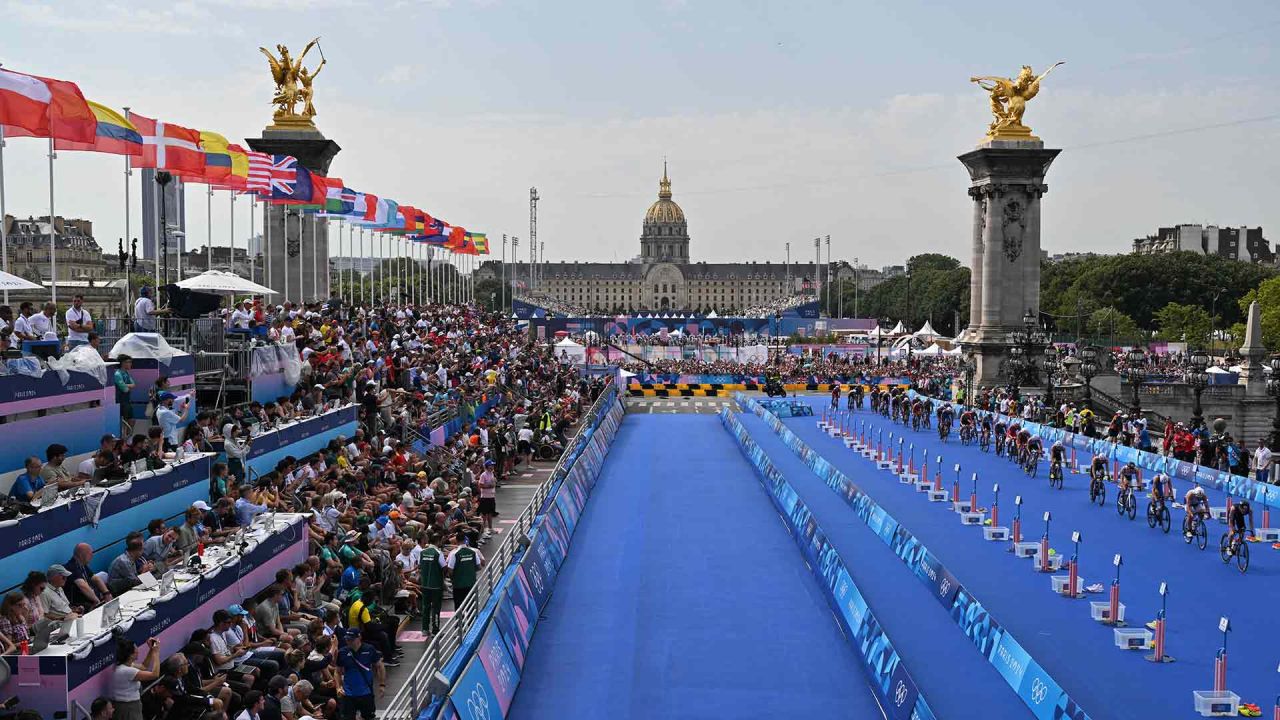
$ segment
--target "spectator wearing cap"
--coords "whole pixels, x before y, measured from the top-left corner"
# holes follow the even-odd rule
[[[385,669],[381,653],[371,645],[363,642],[360,631],[356,629],[348,629],[345,634],[345,646],[338,651],[337,667],[342,687],[341,713],[343,717],[352,720],[359,714],[363,720],[375,720],[376,711],[375,698],[381,698],[385,690]]]
[[[46,617],[56,620],[74,619],[83,611],[82,607],[72,605],[65,591],[66,586],[72,574],[63,564],[54,564],[48,567],[46,574],[47,582],[41,595],[41,604],[43,605]]]
[[[165,391],[158,394],[157,399],[160,404],[156,411],[156,419],[161,428],[166,444],[166,449],[173,449],[183,443],[181,425],[186,421],[191,409],[191,403],[189,399],[183,401],[180,411],[174,409],[176,397],[173,393]]]
[[[152,289],[148,286],[143,286],[140,290],[139,298],[134,302],[134,332],[156,332],[157,323],[156,319],[157,313],[156,307],[151,297]]]
[[[69,489],[79,487],[85,484],[85,480],[76,478],[63,464],[68,451],[67,446],[55,443],[48,446],[46,450],[46,462],[40,471],[41,478],[47,483],[56,483],[60,489]]]
[[[278,673],[283,655],[270,641],[256,639],[252,636],[249,613],[242,605],[236,604],[227,608],[225,620],[218,613],[225,611],[215,611],[214,620],[215,630],[220,633],[228,655],[235,666],[243,665],[258,669],[261,677],[270,677]],[[217,651],[220,646],[211,636],[211,647]]]

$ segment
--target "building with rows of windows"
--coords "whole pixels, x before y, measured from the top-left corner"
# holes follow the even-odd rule
[[[534,269],[536,295],[595,313],[627,313],[649,311],[678,311],[727,315],[777,303],[797,294],[811,292],[815,264],[755,262],[723,263],[692,262],[690,258],[690,236],[685,212],[672,198],[671,182],[664,167],[657,198],[643,217],[639,256],[629,262],[613,263],[581,262],[540,263]],[[528,263],[507,264],[506,278],[518,291],[528,290]],[[500,260],[485,261],[476,272],[476,281],[497,279],[503,270]],[[831,282],[853,281],[854,271],[847,263],[832,263]]]

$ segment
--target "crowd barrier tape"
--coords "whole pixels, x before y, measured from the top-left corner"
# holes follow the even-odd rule
[[[1022,427],[1042,438],[1047,447],[1060,440],[1064,445],[1125,464],[1131,461],[1144,470],[1164,473],[1175,479],[1214,488],[1234,497],[1241,497],[1271,507],[1280,506],[1280,486],[1258,482],[1247,477],[1148,451],[1121,445],[1104,438],[1090,438],[1084,435],[991,411],[971,408],[976,412],[989,414],[1007,423],[1016,422]],[[936,400],[910,389],[909,396]],[[939,409],[935,403],[933,414]]]
[[[761,418],[800,459],[837,494],[844,498],[859,518],[880,537],[933,593],[968,638],[1036,716],[1042,720],[1088,720],[1089,716],[959,581],[921,542],[850,479],[799,438],[776,417],[753,399],[738,394],[737,402]]]
[[[807,506],[727,407],[720,411],[721,420],[757,473],[764,488],[787,525],[809,566],[821,582],[824,593],[849,641],[862,660],[886,715],[897,720],[931,720],[936,717],[934,713],[848,571],[846,563],[831,543]]]
[[[489,720],[506,717],[519,682],[532,637],[569,549],[571,539],[625,413],[616,386],[606,387],[607,399],[597,417],[587,419],[587,427],[568,451],[569,455],[529,532],[530,545],[513,559],[491,597],[455,653],[440,671],[450,680],[451,688],[447,696],[434,699],[418,717],[470,720]]]

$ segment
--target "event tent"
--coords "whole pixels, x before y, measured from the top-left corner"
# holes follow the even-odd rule
[[[0,289],[7,290],[36,290],[43,289],[41,285],[29,281],[21,277],[0,270]]]
[[[889,334],[895,336],[908,334],[908,331],[902,322],[903,321],[898,321],[892,330],[889,331]]]
[[[932,340],[941,336],[932,327],[930,321],[926,321],[926,323],[917,331],[912,336],[924,340]]]

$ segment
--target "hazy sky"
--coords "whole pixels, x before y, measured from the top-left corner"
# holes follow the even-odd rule
[[[329,64],[316,82],[317,125],[343,147],[331,169],[350,186],[418,206],[450,222],[489,234],[498,254],[503,234],[527,237],[529,186],[541,192],[539,228],[549,259],[623,260],[637,254],[642,214],[655,197],[663,156],[669,158],[675,196],[689,217],[693,260],[782,260],[787,240],[795,257],[810,257],[813,236],[831,234],[834,256],[883,266],[927,250],[967,258],[970,215],[966,172],[954,156],[973,148],[988,124],[987,100],[967,79],[972,74],[1014,74],[1020,65],[1066,60],[1030,105],[1025,120],[1048,145],[1065,149],[1048,174],[1043,210],[1043,246],[1050,251],[1127,252],[1133,238],[1180,221],[1261,226],[1280,244],[1280,51],[1280,4],[1273,2],[1007,2],[986,13],[981,3],[513,1],[201,0],[197,2],[0,0],[0,63],[11,69],[76,81],[89,99],[236,138],[258,135],[270,119],[271,81],[259,45],[302,45],[317,34]],[[99,242],[110,251],[124,230],[122,159],[115,156],[62,152],[56,163],[57,213],[93,219]],[[21,216],[48,212],[47,162],[42,141],[10,140],[4,154],[7,210]],[[202,186],[188,190],[189,235],[203,244],[207,225]],[[229,242],[228,195],[218,192],[212,222],[215,244]],[[248,235],[248,203],[236,209],[237,243]],[[134,219],[141,214],[135,173]]]

